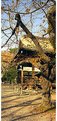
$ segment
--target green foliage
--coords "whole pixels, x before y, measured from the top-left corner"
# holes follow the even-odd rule
[[[5,72],[2,78],[2,81],[6,82],[5,81],[12,83],[10,82],[15,82],[15,80],[17,76],[17,71],[16,67],[12,67],[8,69],[9,70]]]

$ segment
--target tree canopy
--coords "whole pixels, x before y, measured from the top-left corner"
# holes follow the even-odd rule
[[[55,0],[35,0],[37,1],[33,0],[24,0],[26,1],[20,0],[2,0],[1,3],[1,20],[2,24],[1,28],[2,36],[2,40],[1,45],[4,47],[1,49],[8,49],[8,50],[12,47],[18,47],[19,42],[19,38],[23,35],[25,34],[23,30],[20,27],[16,29],[16,31],[13,37],[8,41],[8,37],[9,38],[11,34],[13,29],[15,28],[16,24],[15,16],[17,12],[20,14],[23,22],[27,27],[34,35],[44,37],[42,36],[47,36],[47,37],[49,36],[49,32],[47,32],[48,24],[48,20],[49,18],[47,16],[48,11],[50,7],[55,6],[56,2]]]

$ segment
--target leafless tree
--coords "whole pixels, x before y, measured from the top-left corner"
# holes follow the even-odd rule
[[[18,47],[19,39],[21,36],[25,34],[21,28],[20,27],[16,29],[16,31],[14,35],[11,39],[9,39],[11,35],[12,31],[15,27],[16,26],[15,15],[18,12],[20,14],[24,23],[34,35],[41,36],[48,36],[47,31],[47,25],[48,27],[47,20],[47,12],[49,7],[54,5],[55,3],[56,5],[55,0],[44,0],[46,1],[42,0],[44,1],[40,0],[31,0],[27,1],[29,0],[22,1],[24,0],[11,0],[13,1],[9,0],[11,1],[6,0],[6,2],[3,0],[0,2],[2,3],[1,8],[1,24],[2,22],[1,31],[2,35],[1,44],[2,48],[6,49],[10,49],[12,47]],[[34,29],[35,28],[37,29]]]

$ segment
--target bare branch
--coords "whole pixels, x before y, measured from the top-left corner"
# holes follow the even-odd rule
[[[2,31],[5,31],[11,28],[9,26],[8,28],[2,29]]]
[[[33,13],[42,8],[45,6],[46,6],[46,4],[50,1],[48,0],[47,1],[43,6],[42,5],[40,9],[40,7],[30,12],[19,12],[19,14],[29,14]],[[17,12],[10,9],[9,10],[4,8],[3,7],[3,11],[9,11],[14,13],[18,13]]]
[[[12,36],[12,34],[8,39],[1,47],[2,48],[7,44]],[[7,34],[6,36],[8,37]]]

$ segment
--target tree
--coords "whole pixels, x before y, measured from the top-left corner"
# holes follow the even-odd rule
[[[9,34],[6,32],[10,32],[11,34],[11,29],[12,31],[14,27],[15,29],[15,22],[14,17],[13,15],[17,13],[17,11],[21,14],[21,18],[22,17],[25,24],[29,30],[29,32],[31,32],[35,37],[35,31],[37,36],[38,34],[39,36],[39,32],[41,37],[46,36],[48,37],[49,36],[51,32],[49,30],[47,33],[48,24],[49,22],[49,27],[51,23],[50,18],[47,14],[48,10],[48,8],[49,8],[55,5],[55,3],[56,5],[55,0],[35,0],[37,1],[33,0],[28,2],[28,0],[24,0],[26,1],[24,3],[23,0],[19,1],[20,0],[16,1],[18,0],[15,1],[17,2],[13,1],[8,4],[8,3],[7,1],[5,5],[4,1],[2,1],[2,33],[3,33],[2,35],[6,36],[8,39],[9,35],[8,37]],[[42,78],[42,76],[40,76],[40,79],[41,85],[45,83],[46,81],[46,83],[43,94],[44,96],[43,95],[44,99],[43,104],[49,108],[50,104],[49,99],[50,95],[49,91],[50,93],[49,88],[49,83],[47,79],[46,78]],[[14,30],[16,31],[15,33],[15,37],[14,36],[9,40],[11,41],[7,40],[4,45],[3,43],[2,45],[4,46],[2,46],[3,48],[6,44],[8,46],[8,50],[9,48],[13,43],[17,43],[18,46],[18,39],[17,37],[20,32],[22,35],[25,34],[22,30],[21,28],[18,28]],[[5,22],[5,17],[3,22],[3,16],[5,13],[8,18],[8,24],[6,25],[9,25],[4,28],[3,26],[7,24],[3,23]],[[52,24],[52,32],[54,28]],[[41,78],[44,82],[42,84],[41,80]],[[47,103],[46,104],[44,103],[45,101],[45,98]],[[5,31],[9,29],[10,29],[10,31]],[[22,5],[22,10],[21,8]],[[39,26],[38,24],[39,22]],[[36,31],[35,29],[36,27]],[[16,37],[16,39],[14,38]],[[48,106],[47,104],[48,102]],[[6,21],[7,23],[7,20]],[[11,43],[12,41],[12,44]],[[48,66],[48,63],[47,64]]]
[[[47,14],[48,22],[48,32],[50,37],[50,41],[52,45],[54,48],[55,51],[56,47],[56,6],[55,5],[51,7],[50,8]]]
[[[10,84],[14,82],[16,82],[17,72],[16,67],[11,67],[6,71],[5,72],[2,78],[2,81],[5,82],[5,81],[10,83]]]
[[[19,41],[19,36],[21,36],[21,34],[24,35],[24,33],[21,28],[16,29],[15,35],[9,40],[7,39],[9,38],[11,34],[13,29],[15,28],[16,22],[14,19],[15,19],[15,15],[18,11],[20,13],[22,18],[24,19],[22,20],[26,23],[25,24],[34,35],[36,32],[37,37],[38,35],[42,36],[46,36],[47,34],[47,24],[48,26],[47,22],[47,18],[46,13],[47,15],[48,8],[50,8],[50,6],[54,6],[54,4],[56,4],[55,0],[42,0],[44,1],[40,0],[35,0],[37,1],[33,0],[30,1],[26,0],[25,1],[24,3],[23,0],[18,0],[14,1],[16,0],[12,1],[14,0],[10,1],[6,0],[6,4],[4,1],[5,0],[2,0],[2,7],[1,5],[2,13],[1,11],[2,15],[1,19],[2,25],[2,30],[1,28],[2,32],[2,47],[6,48],[4,49],[9,49],[14,46],[14,47],[18,47],[19,42],[18,39]],[[22,5],[22,10],[21,8]],[[34,29],[35,28],[37,29]]]

